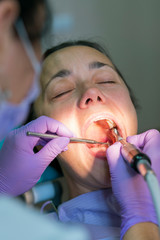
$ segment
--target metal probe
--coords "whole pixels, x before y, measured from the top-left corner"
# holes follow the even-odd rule
[[[79,138],[75,138],[71,137],[70,140],[71,143],[82,143],[97,144],[102,144],[109,145],[109,143],[107,142],[99,142],[95,140],[89,139]],[[42,138],[52,139],[60,137],[60,136],[53,134],[40,133],[28,131],[27,134],[27,136],[41,137]]]

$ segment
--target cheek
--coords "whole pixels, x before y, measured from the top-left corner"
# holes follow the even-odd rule
[[[115,111],[115,114],[118,114],[120,118],[123,122],[126,130],[126,134],[129,135],[133,135],[137,133],[137,114],[134,106],[132,102],[127,88],[125,88],[127,87],[123,85],[121,86],[117,86],[109,90],[111,91],[108,93],[110,97],[110,101],[112,104],[114,110],[112,111]]]
[[[69,104],[70,105],[60,104],[47,104],[49,103],[45,104],[43,110],[44,108],[43,114],[47,116],[57,120],[59,121],[69,128],[70,130],[75,131],[75,130],[77,127],[77,123],[75,115],[75,109],[74,111],[73,105]]]
[[[44,114],[55,119],[60,121],[62,119],[69,117],[69,116],[71,112],[71,111],[70,107],[65,105],[66,104],[50,103],[46,102],[44,105],[43,110],[44,108]]]
[[[119,105],[119,108],[122,109],[123,116],[125,120],[128,135],[133,135],[137,133],[138,122],[137,121],[137,115],[136,110],[133,104],[129,94],[128,90],[123,90],[119,96],[118,95],[117,101]]]
[[[132,102],[128,92],[124,91],[122,91],[120,92],[122,93],[117,95],[116,101],[120,107],[129,113],[130,109],[132,112],[133,108],[135,110]]]
[[[75,174],[76,178],[77,176],[82,174],[81,171],[82,165],[81,167],[80,161],[76,161],[77,159],[77,155],[76,157],[77,152],[75,155],[75,149],[71,148],[73,147],[68,146],[68,150],[64,152],[63,152],[58,156],[59,162],[63,170],[65,170],[66,173],[73,177]]]

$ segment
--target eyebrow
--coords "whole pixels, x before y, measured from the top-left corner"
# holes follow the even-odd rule
[[[45,86],[44,90],[44,92],[52,80],[59,77],[63,78],[68,76],[71,75],[71,71],[66,69],[63,69],[61,70],[51,77]]]
[[[101,68],[105,66],[112,68],[114,70],[115,70],[114,67],[108,64],[102,62],[96,61],[92,62],[89,64],[89,69],[97,69]]]
[[[52,80],[59,77],[62,78],[70,76],[72,73],[71,71],[66,69],[63,69],[61,70],[52,76],[47,83],[44,88],[44,93],[46,89]],[[89,63],[89,70],[102,68],[102,67],[106,66],[111,68],[115,71],[117,70],[112,66],[108,64],[102,62],[96,61]]]

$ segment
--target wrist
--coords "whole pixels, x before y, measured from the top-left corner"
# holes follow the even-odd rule
[[[142,222],[144,223],[140,223],[133,225],[135,226],[130,227],[124,236],[125,237],[121,236],[121,239],[126,240],[143,240],[145,239],[150,240],[155,239],[153,240],[158,240],[160,239],[160,235],[158,226],[156,224],[149,222]]]
[[[136,224],[148,222],[158,225],[158,222],[155,210],[153,204],[147,204],[143,203],[143,204],[136,206],[133,204],[129,206],[131,207],[122,211],[121,212],[121,218],[122,216],[121,225],[121,240],[125,234],[130,228]]]

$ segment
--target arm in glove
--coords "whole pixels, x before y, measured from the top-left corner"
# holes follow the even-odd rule
[[[142,176],[136,172],[129,166],[125,162],[121,154],[121,143],[116,143],[107,149],[107,157],[111,175],[111,179],[113,192],[119,204],[121,213],[122,220],[121,229],[121,239],[128,229],[134,225],[138,223],[145,222],[151,222],[157,224],[156,214],[150,193],[147,185]],[[156,130],[150,130],[142,134],[133,136],[127,138],[127,141],[133,144],[141,149],[145,153],[150,157],[152,164],[152,168],[156,173],[160,182],[160,133]]]
[[[61,123],[46,116],[42,116],[26,125],[22,127],[11,132],[6,139],[0,151],[0,192],[9,195],[16,196],[21,194],[33,187],[37,182],[46,168],[55,157],[63,151],[65,151],[69,141],[68,137],[72,137],[72,133]],[[61,137],[51,140],[36,154],[33,152],[33,148],[38,144],[40,139],[36,137],[26,136],[26,131],[40,132],[44,133],[48,131],[56,134],[60,136],[64,136],[66,137]]]

